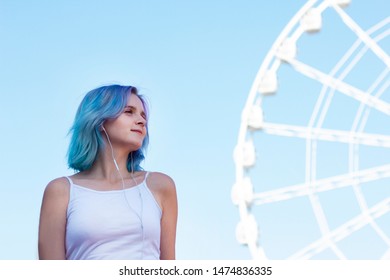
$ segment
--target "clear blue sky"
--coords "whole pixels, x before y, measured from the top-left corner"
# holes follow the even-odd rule
[[[116,83],[135,85],[148,98],[151,110],[150,127],[150,146],[144,166],[147,170],[165,172],[176,181],[179,203],[179,216],[177,238],[177,259],[250,259],[248,248],[239,245],[235,238],[235,227],[240,218],[237,209],[231,202],[231,188],[235,180],[235,168],[232,154],[237,141],[241,113],[254,78],[266,54],[283,28],[306,1],[260,1],[249,0],[241,1],[127,1],[123,0],[103,1],[43,1],[22,1],[0,0],[0,121],[0,154],[1,158],[0,209],[0,259],[37,259],[37,235],[40,206],[43,191],[49,180],[73,173],[67,169],[65,158],[69,139],[67,135],[79,102],[87,91],[103,84]],[[390,4],[384,0],[363,2],[354,0],[348,10],[364,30],[388,16]],[[321,54],[309,45],[304,51],[308,58],[321,65],[330,62],[326,54]],[[339,53],[331,51],[332,63],[340,58]],[[348,48],[354,42],[350,40],[345,44]],[[295,156],[305,159],[301,153]],[[282,253],[274,257],[285,257]]]

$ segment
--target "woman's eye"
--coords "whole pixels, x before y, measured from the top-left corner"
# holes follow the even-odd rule
[[[126,110],[125,113],[127,113],[132,114],[133,112],[133,110]]]

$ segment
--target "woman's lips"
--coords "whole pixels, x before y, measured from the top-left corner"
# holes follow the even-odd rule
[[[138,133],[142,135],[143,134],[142,130],[138,130],[134,129],[133,131],[133,129],[130,131]]]

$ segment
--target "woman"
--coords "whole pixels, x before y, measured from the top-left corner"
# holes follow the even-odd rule
[[[72,135],[68,153],[68,166],[79,172],[71,176],[58,178],[50,182],[44,192],[40,218],[38,247],[40,259],[175,259],[175,246],[177,215],[177,202],[175,184],[169,176],[156,172],[145,172],[140,166],[149,140],[147,123],[148,115],[146,103],[135,87],[114,85],[100,87],[87,93],[79,106],[71,131]]]

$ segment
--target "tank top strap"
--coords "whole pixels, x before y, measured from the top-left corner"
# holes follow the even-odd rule
[[[70,177],[66,176],[65,177],[68,181],[71,187],[73,184],[73,182]]]
[[[147,178],[150,172],[148,171],[146,171],[144,178],[143,183],[146,183]]]
[[[151,172],[147,171],[145,175],[145,177],[142,186],[143,189],[146,193],[149,198],[149,201],[154,204],[157,208],[160,214],[161,216],[162,214],[162,210],[160,205],[156,199],[155,195],[153,193],[150,189],[146,182],[146,181],[148,177]]]
[[[74,192],[73,189],[74,189],[73,186],[74,184],[71,178],[67,176],[64,177],[68,180],[69,184],[69,201],[71,201],[73,197],[74,194],[72,193]]]

